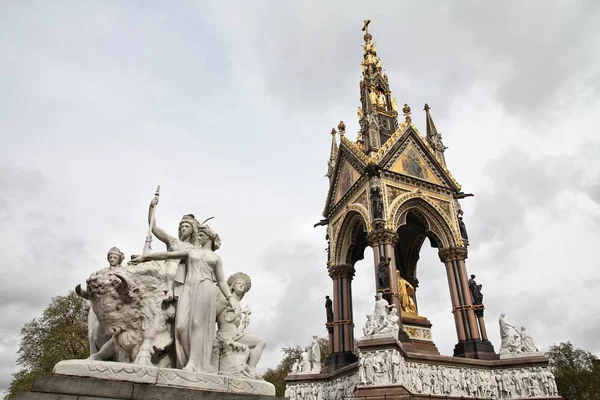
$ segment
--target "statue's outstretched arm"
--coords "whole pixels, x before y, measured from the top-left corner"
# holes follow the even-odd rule
[[[170,244],[175,238],[168,234],[162,229],[158,227],[156,223],[155,208],[158,203],[158,197],[154,197],[149,206],[148,219],[148,223],[152,225],[152,232],[155,236],[159,240],[169,246]],[[154,213],[154,219],[152,217]]]
[[[139,256],[135,258],[128,262],[128,264],[132,264],[134,265],[142,262],[154,260],[184,259],[187,258],[189,252],[185,250],[180,251],[173,251],[157,252]]]

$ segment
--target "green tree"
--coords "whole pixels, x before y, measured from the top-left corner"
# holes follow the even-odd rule
[[[281,350],[284,355],[282,360],[275,369],[268,369],[263,376],[263,379],[273,384],[276,390],[276,396],[283,396],[286,388],[285,378],[290,371],[292,365],[296,359],[299,359],[304,349],[298,345],[289,347],[285,347]],[[329,340],[324,338],[319,338],[319,343],[321,355],[321,363],[323,363],[327,357],[329,346]]]
[[[51,374],[54,365],[61,360],[86,358],[89,354],[89,345],[87,335],[87,322],[89,306],[86,301],[76,295],[74,291],[70,291],[67,296],[55,296],[43,312],[42,317],[26,323],[21,330],[21,338],[17,363],[22,369],[14,374],[5,399],[11,399],[18,391],[30,391],[32,382],[36,374]]]
[[[595,400],[600,399],[600,359],[590,352],[576,348],[569,342],[552,345],[547,353],[550,360],[550,365],[554,372],[559,394],[566,400]]]

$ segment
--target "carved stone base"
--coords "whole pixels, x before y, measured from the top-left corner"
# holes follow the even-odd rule
[[[276,388],[270,383],[263,380],[251,379],[174,369],[123,363],[82,360],[66,360],[56,364],[53,371],[53,375],[61,375],[82,377],[116,381],[151,384],[159,386],[179,387],[212,391],[242,393],[274,396]]]
[[[454,357],[460,357],[476,359],[489,360],[494,360],[498,359],[498,355],[495,353],[493,345],[489,341],[475,340],[469,340],[467,341],[461,341],[455,345],[454,352]]]
[[[402,319],[403,323],[403,327],[410,339],[413,346],[413,350],[408,350],[414,352],[428,354],[440,355],[439,351],[432,339],[432,329],[431,331],[432,324],[426,317],[420,316],[414,318],[403,314]]]
[[[544,353],[538,352],[529,352],[527,353],[522,353],[516,354],[514,353],[502,354],[498,357],[501,359],[512,359],[529,358],[541,356],[544,356]]]
[[[271,400],[277,397],[271,396],[250,394],[217,392],[197,389],[180,388],[154,385],[142,383],[125,382],[110,380],[56,375],[52,376],[36,375],[30,392],[22,392],[15,395],[15,400],[75,400],[79,399],[96,400],[157,400],[174,399],[197,400],[217,399],[224,400],[242,400],[246,399],[259,400]]]
[[[358,386],[355,395],[355,399],[365,398],[371,400],[388,400],[392,399],[403,400],[409,400],[415,397],[408,391],[403,386],[395,385],[381,385],[379,386]]]

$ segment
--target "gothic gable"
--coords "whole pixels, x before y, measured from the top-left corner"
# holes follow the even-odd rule
[[[392,137],[389,141],[395,141],[395,143],[388,143],[386,154],[383,154],[380,160],[379,165],[383,168],[398,174],[409,176],[415,178],[457,191],[460,190],[460,185],[456,182],[447,169],[443,167],[435,157],[434,153],[424,140],[411,124],[409,125],[402,135],[396,138]]]
[[[340,145],[339,151],[334,170],[333,175],[330,181],[330,186],[323,215],[327,216],[333,207],[337,205],[350,191],[361,177],[365,167],[365,164],[355,156],[355,152],[348,148],[343,141]]]

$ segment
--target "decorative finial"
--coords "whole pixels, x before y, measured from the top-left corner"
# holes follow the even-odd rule
[[[364,20],[364,24],[362,30],[363,31],[365,32],[364,38],[365,42],[369,42],[372,38],[372,37],[368,30],[368,25],[369,25],[371,21],[367,19],[368,20]]]
[[[346,127],[343,121],[339,121],[341,122],[338,125],[338,129],[340,133],[341,136],[343,136],[345,132]]]
[[[411,120],[410,113],[411,115],[411,108],[405,103],[402,110],[404,114],[406,122],[410,122]]]
[[[332,136],[335,136],[337,132],[336,132],[335,128],[332,128],[331,133]]]
[[[430,109],[430,107],[427,103],[424,105],[424,109],[422,110],[425,110],[427,113]]]
[[[369,34],[368,29],[368,25],[369,25],[371,21],[367,19],[368,20],[364,20],[364,25],[362,29],[362,31],[363,31],[367,32],[364,34]]]

